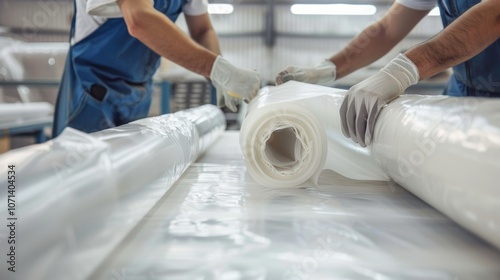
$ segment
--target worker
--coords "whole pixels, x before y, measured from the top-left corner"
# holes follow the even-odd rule
[[[53,133],[55,137],[67,126],[89,133],[124,124],[147,116],[149,110],[153,88],[152,77],[159,65],[161,56],[209,79],[217,90],[217,102],[220,107],[224,105],[234,112],[243,99],[251,100],[256,94],[260,86],[260,75],[256,72],[236,67],[221,56],[217,37],[207,12],[209,4],[206,0],[75,0],[75,11],[71,31],[71,43],[59,92],[56,108]],[[181,12],[184,13],[190,36],[185,35],[174,23]]]
[[[397,0],[381,19],[367,27],[359,34],[341,51],[314,67],[288,67],[279,73],[276,78],[277,84],[292,80],[328,86],[332,86],[335,80],[343,77],[354,71],[375,61],[387,53],[410,32],[417,23],[438,3],[444,28],[439,34],[427,41],[412,48],[396,57],[377,73],[350,88],[345,97],[340,109],[340,114],[343,134],[364,148],[371,143],[375,124],[378,115],[383,107],[404,92],[406,88],[453,66],[453,73],[443,94],[456,96],[500,97],[500,67],[498,63],[500,56],[500,2],[496,0],[472,0],[468,1],[452,0]]]

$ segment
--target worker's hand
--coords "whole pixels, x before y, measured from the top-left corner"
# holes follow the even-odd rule
[[[321,85],[326,86],[332,86],[336,78],[336,65],[328,59],[322,62],[316,66],[308,68],[304,67],[294,66],[290,66],[279,72],[275,79],[276,85],[282,84],[291,80],[313,84]]]
[[[382,108],[401,94],[410,86],[417,83],[419,79],[419,74],[417,66],[403,54],[400,54],[377,73],[350,88],[346,95],[340,108],[340,114],[343,134],[363,147],[365,147],[371,143],[376,120]]]
[[[258,72],[239,68],[233,65],[221,56],[218,56],[214,63],[210,76],[210,78],[217,91],[217,103],[219,107],[227,106],[231,111],[235,112],[237,109],[237,105],[241,103],[242,100],[250,101],[256,96],[258,91],[260,88],[260,76]]]

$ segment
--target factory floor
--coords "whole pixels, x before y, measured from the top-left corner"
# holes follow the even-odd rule
[[[319,186],[299,189],[272,189],[259,186],[247,174],[239,146],[238,132],[227,132],[194,164],[189,167],[182,176],[165,194],[111,253],[105,256],[98,268],[91,275],[91,279],[387,279],[500,279],[500,251],[479,239],[398,185],[388,182],[363,182],[350,180],[326,170],[320,178]],[[155,184],[161,187],[165,182],[159,179]]]

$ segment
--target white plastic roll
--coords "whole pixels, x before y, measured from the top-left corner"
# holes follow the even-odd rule
[[[53,112],[53,106],[46,102],[37,102],[35,103],[0,103],[0,123],[21,122],[25,120],[30,120],[37,119],[50,116]]]
[[[15,199],[18,203],[16,213],[20,225],[17,231],[18,242],[23,244],[17,247],[18,261],[23,266],[15,276],[19,279],[87,279],[100,263],[121,241],[136,224],[155,204],[184,171],[225,129],[225,119],[223,113],[214,105],[205,105],[200,107],[173,114],[140,120],[118,127],[91,134],[87,134],[70,128],[65,129],[59,137],[45,143],[10,151],[0,156],[0,174],[7,179],[8,165],[15,165],[16,183]],[[8,217],[7,206],[0,210],[0,216],[4,221]],[[12,275],[5,269],[1,269],[0,278]],[[0,200],[7,201],[7,191],[2,191],[0,195]],[[7,190],[7,183],[4,179],[0,184],[0,189]],[[7,243],[0,243],[1,250],[7,252]],[[161,181],[159,187],[154,185],[154,181]]]
[[[383,109],[377,121],[372,145],[363,149],[341,134],[339,108],[346,91],[294,82],[288,82],[283,85],[262,90],[259,95],[249,106],[249,113],[243,124],[240,136],[240,142],[245,158],[248,171],[258,183],[271,187],[285,187],[298,186],[311,178],[314,184],[318,175],[324,169],[330,169],[348,178],[362,180],[393,180],[474,233],[500,248],[500,185],[498,181],[500,166],[500,99],[405,95],[401,96]]]
[[[492,98],[485,98],[433,96],[421,96],[405,95],[392,102],[381,112],[375,128],[374,141],[372,147],[372,156],[390,178],[463,226],[500,248],[500,99]]]
[[[240,143],[246,162],[247,170],[257,182],[263,185],[273,187],[291,187],[300,185],[308,181],[316,184],[320,172],[326,169],[333,170],[348,178],[362,180],[388,180],[388,178],[371,157],[369,149],[364,149],[343,136],[340,127],[340,119],[338,111],[346,91],[316,86],[295,82],[289,82],[277,87],[271,87],[262,89],[258,96],[250,103],[247,116],[243,123],[240,134]]]

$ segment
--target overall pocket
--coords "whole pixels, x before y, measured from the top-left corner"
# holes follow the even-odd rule
[[[113,115],[112,119],[115,125],[122,125],[141,118],[147,117],[151,101],[152,88],[145,86],[145,83],[137,83],[125,82],[127,94],[116,92],[109,92],[108,97],[107,97],[113,111]]]
[[[102,130],[107,128],[114,127],[115,125],[111,117],[111,109],[109,105],[106,105],[107,92],[96,91],[93,86],[91,94],[91,92],[82,88],[83,94],[75,110],[69,115],[68,126],[89,133]]]

